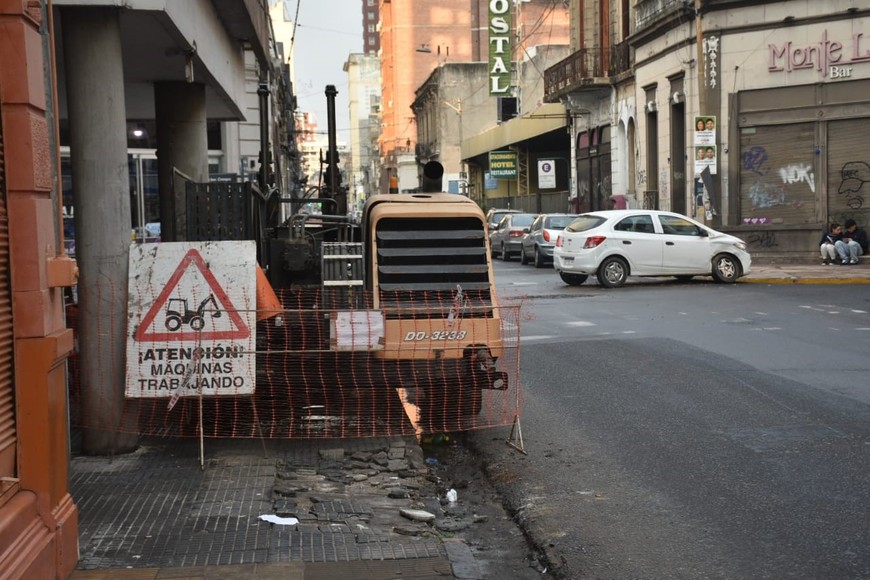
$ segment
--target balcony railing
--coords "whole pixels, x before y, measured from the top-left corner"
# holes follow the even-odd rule
[[[685,11],[687,7],[692,6],[684,0],[639,0],[635,6],[635,31],[639,31],[672,14]]]
[[[586,87],[598,87],[610,85],[613,77],[631,68],[629,44],[624,42],[615,45],[606,50],[584,48],[568,56],[545,71],[545,100],[552,102],[575,89]]]

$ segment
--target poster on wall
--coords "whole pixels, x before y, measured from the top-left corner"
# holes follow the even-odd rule
[[[710,173],[715,175],[717,172],[717,153],[715,145],[708,145],[706,146],[695,146],[694,149],[695,153],[694,158],[694,173],[697,178],[705,168],[709,168]]]
[[[716,145],[716,132],[717,120],[715,116],[695,116],[694,146]]]

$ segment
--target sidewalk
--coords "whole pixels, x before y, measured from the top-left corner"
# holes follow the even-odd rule
[[[484,578],[470,549],[464,542],[451,538],[453,529],[479,524],[450,513],[449,506],[441,507],[435,482],[430,480],[422,450],[414,438],[391,437],[344,440],[204,440],[204,467],[200,466],[199,441],[144,439],[137,452],[117,457],[74,457],[71,464],[71,491],[79,509],[80,559],[73,580],[119,579],[293,579]],[[263,514],[298,520],[287,525],[260,520]]]
[[[751,273],[738,281],[742,283],[783,284],[870,284],[870,257],[865,257],[856,265],[822,265],[820,261],[813,263],[774,263],[761,260],[753,260]]]

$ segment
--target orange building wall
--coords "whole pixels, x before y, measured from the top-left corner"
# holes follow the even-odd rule
[[[46,118],[47,103],[56,102],[52,86],[45,86],[43,40],[40,31],[42,20],[44,2],[0,0],[0,104],[5,147],[6,189],[10,243],[10,272],[13,307],[14,388],[18,454],[17,475],[0,503],[0,576],[12,578],[66,578],[78,561],[78,519],[76,507],[68,491],[68,435],[65,361],[73,347],[71,331],[65,328],[63,309],[63,287],[75,284],[75,262],[62,255],[63,247],[59,231],[59,205],[52,193],[57,184],[51,138],[57,131]]]
[[[415,93],[436,67],[445,62],[465,62],[484,61],[488,59],[488,0],[404,0],[400,2],[380,0],[381,33],[382,131],[379,141],[381,155],[386,157],[397,148],[410,148],[412,152],[416,143],[416,129],[410,107],[415,98]],[[560,2],[553,3],[549,0],[534,0],[520,4],[521,8],[514,15],[513,29],[520,35],[520,44],[514,44],[514,60],[523,59],[522,49],[542,45],[568,45],[570,41],[570,26],[569,9]],[[418,52],[425,45],[431,52]],[[488,86],[482,86],[479,90],[488,91]]]
[[[382,104],[381,113],[382,132],[379,141],[382,155],[387,155],[397,147],[413,149],[416,142],[416,129],[413,112],[410,107],[413,102],[416,90],[439,64],[446,60],[450,62],[471,62],[471,16],[469,10],[469,0],[441,0],[437,3],[426,0],[404,0],[400,2],[386,2],[382,0],[380,7],[381,29]],[[425,44],[431,52],[418,52]]]

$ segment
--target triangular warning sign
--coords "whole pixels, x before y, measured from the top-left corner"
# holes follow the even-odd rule
[[[190,249],[181,261],[155,302],[140,323],[134,335],[134,341],[147,342],[207,341],[213,340],[244,339],[250,336],[250,329],[244,322],[224,290],[217,281],[200,254],[196,249]],[[199,331],[204,323],[204,313],[188,309],[187,303],[183,300],[183,311],[174,311],[168,307],[170,296],[191,264],[196,266],[210,287],[212,294],[232,323],[233,329],[203,332]],[[168,312],[166,322],[166,331],[146,332],[160,312]]]

